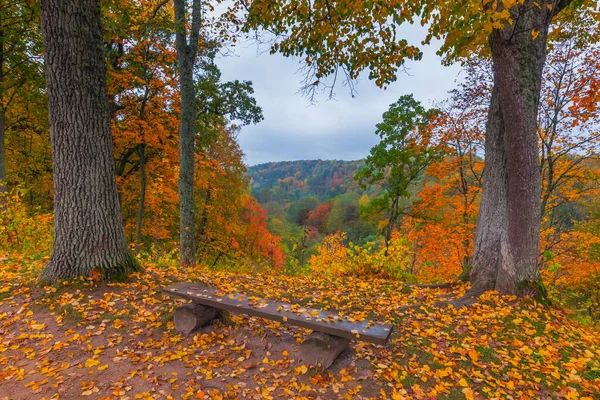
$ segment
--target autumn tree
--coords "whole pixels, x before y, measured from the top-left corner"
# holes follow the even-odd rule
[[[331,202],[325,202],[314,209],[309,211],[307,219],[307,225],[317,228],[318,232],[324,233],[326,230],[326,226],[327,222],[331,209]]]
[[[350,2],[269,0],[256,0],[246,3],[249,17],[246,29],[263,28],[276,34],[271,50],[289,56],[301,56],[308,68],[307,83],[313,82],[312,88],[324,85],[326,76],[344,75],[349,83],[367,69],[377,85],[384,86],[396,80],[398,70],[407,59],[421,59],[420,50],[397,33],[397,26],[419,19],[428,32],[424,45],[434,38],[443,40],[440,51],[449,63],[474,53],[491,55],[494,67],[494,83],[486,130],[484,183],[478,221],[469,296],[476,296],[487,290],[495,289],[502,293],[538,292],[539,274],[537,268],[540,233],[540,176],[537,134],[537,117],[542,75],[550,26],[562,14],[566,18],[577,18],[577,14],[595,10],[595,1],[547,0],[506,0],[479,2],[468,0],[454,2],[354,1]],[[588,40],[597,40],[598,35],[589,35]]]
[[[443,147],[445,156],[432,163],[424,172],[424,183],[411,210],[411,218],[404,221],[402,231],[413,243],[413,271],[429,270],[431,276],[437,275],[446,279],[454,279],[458,274],[461,280],[468,280],[471,269],[474,244],[474,229],[476,224],[482,185],[483,145],[490,90],[488,84],[491,80],[491,72],[490,63],[484,59],[470,59],[463,68],[464,78],[457,88],[451,91],[449,99],[436,105],[439,110],[437,117],[431,121],[433,141]]]
[[[368,185],[379,184],[383,189],[382,194],[372,200],[365,208],[369,213],[376,213],[385,210],[388,215],[385,237],[385,244],[387,248],[394,228],[398,227],[399,217],[407,210],[400,205],[403,198],[410,198],[411,194],[409,190],[420,177],[424,169],[442,154],[440,149],[431,142],[431,135],[426,126],[436,111],[426,109],[410,95],[404,95],[383,114],[383,121],[377,125],[376,133],[381,139],[380,143],[373,147],[365,161],[365,167],[356,174],[355,178],[365,189]]]
[[[573,246],[565,246],[576,219],[582,216],[580,201],[598,192],[597,176],[593,161],[598,155],[600,140],[598,129],[599,112],[594,89],[598,83],[599,51],[597,43],[585,44],[585,36],[582,32],[593,32],[597,23],[589,16],[581,16],[577,24],[564,22],[557,30],[561,32],[552,39],[552,47],[548,54],[543,76],[537,124],[538,140],[540,150],[541,200],[542,232],[541,249],[546,256],[540,257],[538,265],[542,268],[557,264],[545,259],[554,257],[551,253],[563,253]],[[486,112],[493,85],[492,67],[486,59],[472,59],[466,64],[464,81],[452,94],[451,103],[443,107],[440,130],[441,138],[456,156],[472,154],[470,142],[475,143],[475,158],[465,156],[456,169],[462,176],[465,165],[467,174],[477,163],[477,153],[484,154],[478,150],[485,126],[482,116]],[[463,146],[459,146],[457,132],[462,138]]]
[[[116,171],[126,233],[132,235],[136,253],[140,253],[144,241],[143,234],[147,214],[155,215],[154,237],[158,239],[157,215],[167,211],[173,212],[172,207],[166,205],[155,198],[157,179],[170,178],[178,160],[176,137],[178,104],[177,99],[176,53],[172,45],[172,10],[166,2],[160,2],[143,7],[136,1],[122,1],[117,4],[104,4],[103,19],[107,38],[109,75],[108,85],[112,108]],[[162,192],[166,195],[171,191],[164,188]],[[177,196],[170,196],[175,204]],[[169,186],[177,183],[169,180]]]
[[[1,0],[0,5],[0,197],[7,191],[7,153],[6,146],[8,131],[24,131],[36,123],[27,118],[27,107],[29,103],[37,105],[40,109],[44,110],[42,89],[43,83],[43,77],[40,71],[41,60],[38,56],[41,52],[41,39],[37,25],[39,21],[39,8],[37,2],[21,0],[17,1]],[[1,197],[0,202],[4,201]]]
[[[138,266],[129,251],[125,240],[115,178],[115,168],[113,160],[109,105],[107,99],[106,70],[100,21],[100,3],[95,0],[43,0],[41,4],[41,15],[50,122],[52,152],[53,156],[55,220],[54,243],[51,259],[41,278],[51,282],[61,279],[90,275],[96,269],[106,278],[121,278]]]
[[[197,229],[198,258],[206,265],[216,265],[244,259],[255,264],[266,264],[272,268],[280,268],[284,262],[279,237],[275,236],[267,229],[266,214],[253,197],[249,195],[246,167],[243,162],[243,153],[237,141],[238,127],[219,127],[214,126],[214,132],[217,136],[207,143],[203,143],[201,150],[196,154],[197,162],[195,186],[197,192],[203,194],[196,197],[196,209],[200,211]]]
[[[598,179],[590,165],[600,153],[600,132],[597,127],[600,122],[600,107],[593,94],[600,80],[600,45],[581,45],[571,32],[565,32],[569,37],[554,44],[552,51],[549,53],[544,75],[538,120],[538,131],[541,153],[540,171],[542,182],[541,207],[544,249],[551,249],[560,239],[560,232],[568,229],[572,222],[565,208],[581,197],[593,195],[599,188]]]
[[[224,222],[224,216],[228,214],[227,208],[244,196],[247,189],[247,183],[243,177],[246,171],[242,160],[243,154],[236,140],[238,128],[252,123],[256,124],[263,119],[262,110],[253,96],[254,90],[250,81],[232,81],[222,82],[221,73],[214,61],[215,53],[213,48],[199,59],[195,80],[196,105],[195,128],[197,145],[198,175],[202,176],[197,180],[196,187],[200,195],[195,204],[200,216],[196,226],[196,246],[204,248],[201,252],[206,253],[205,249],[212,247],[203,241],[208,240],[207,227],[215,222],[209,220],[215,218],[214,208],[222,209],[223,213],[218,214],[222,225]],[[219,197],[219,193],[228,193],[228,196]],[[240,124],[227,127],[231,123]]]
[[[196,229],[197,257],[202,261],[213,264],[220,259],[228,259],[232,254],[232,240],[239,241],[243,227],[241,220],[248,189],[245,177],[246,168],[243,162],[243,153],[237,142],[237,129],[213,126],[213,136],[211,140],[202,144],[201,149],[196,155],[197,166],[196,171],[195,190],[202,195],[196,197],[196,209],[200,211]]]

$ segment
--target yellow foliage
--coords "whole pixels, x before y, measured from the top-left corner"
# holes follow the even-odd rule
[[[384,278],[406,279],[409,262],[410,249],[405,239],[395,231],[390,241],[387,251],[383,244],[376,246],[376,242],[370,242],[362,246],[351,243],[345,244],[347,237],[345,233],[341,232],[327,236],[317,248],[317,253],[309,258],[309,266],[312,271],[331,275],[364,277],[373,276]]]
[[[51,213],[40,213],[38,209],[29,207],[26,205],[23,199],[27,192],[23,187],[19,187],[5,195],[4,199],[0,199],[0,252],[21,252],[31,254],[47,254],[51,251],[53,236],[53,217]],[[5,202],[5,206],[2,206],[2,202]]]

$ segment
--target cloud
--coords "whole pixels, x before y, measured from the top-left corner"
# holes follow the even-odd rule
[[[455,87],[455,80],[459,70],[458,66],[444,67],[432,47],[425,48],[423,60],[408,64],[408,74],[400,73],[397,81],[384,90],[377,88],[373,82],[361,77],[356,87],[358,93],[355,99],[351,97],[348,88],[341,85],[336,88],[335,100],[327,100],[327,94],[319,95],[317,105],[310,105],[308,100],[299,93],[302,75],[298,72],[300,65],[297,59],[257,52],[256,45],[235,48],[236,55],[219,59],[218,63],[226,80],[238,79],[252,81],[255,89],[255,96],[264,113],[265,120],[258,125],[244,127],[240,134],[240,144],[246,155],[246,162],[250,165],[272,161],[307,159],[334,159],[349,160],[364,158],[379,138],[375,135],[375,125],[379,122],[384,111],[402,95],[413,93],[415,98],[427,105],[446,98],[448,91]],[[415,29],[411,27],[409,34],[416,36]]]

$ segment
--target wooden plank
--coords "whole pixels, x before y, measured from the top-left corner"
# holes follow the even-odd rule
[[[261,299],[256,297],[235,293],[223,293],[214,288],[186,282],[180,282],[163,289],[164,293],[182,298],[208,306],[281,322],[341,337],[378,344],[386,344],[393,329],[392,325],[367,320],[356,322],[349,321],[346,316],[341,316],[337,313],[333,312],[308,309],[298,305],[291,305],[287,303]]]

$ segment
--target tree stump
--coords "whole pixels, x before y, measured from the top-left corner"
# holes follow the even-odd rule
[[[186,335],[191,333],[204,325],[217,316],[217,310],[214,308],[205,306],[198,304],[185,304],[178,308],[174,313],[174,319],[175,329],[179,332]]]
[[[301,344],[300,348],[303,362],[309,364],[316,366],[320,365],[323,369],[327,369],[344,350],[348,346],[350,339],[335,336],[315,331]]]

